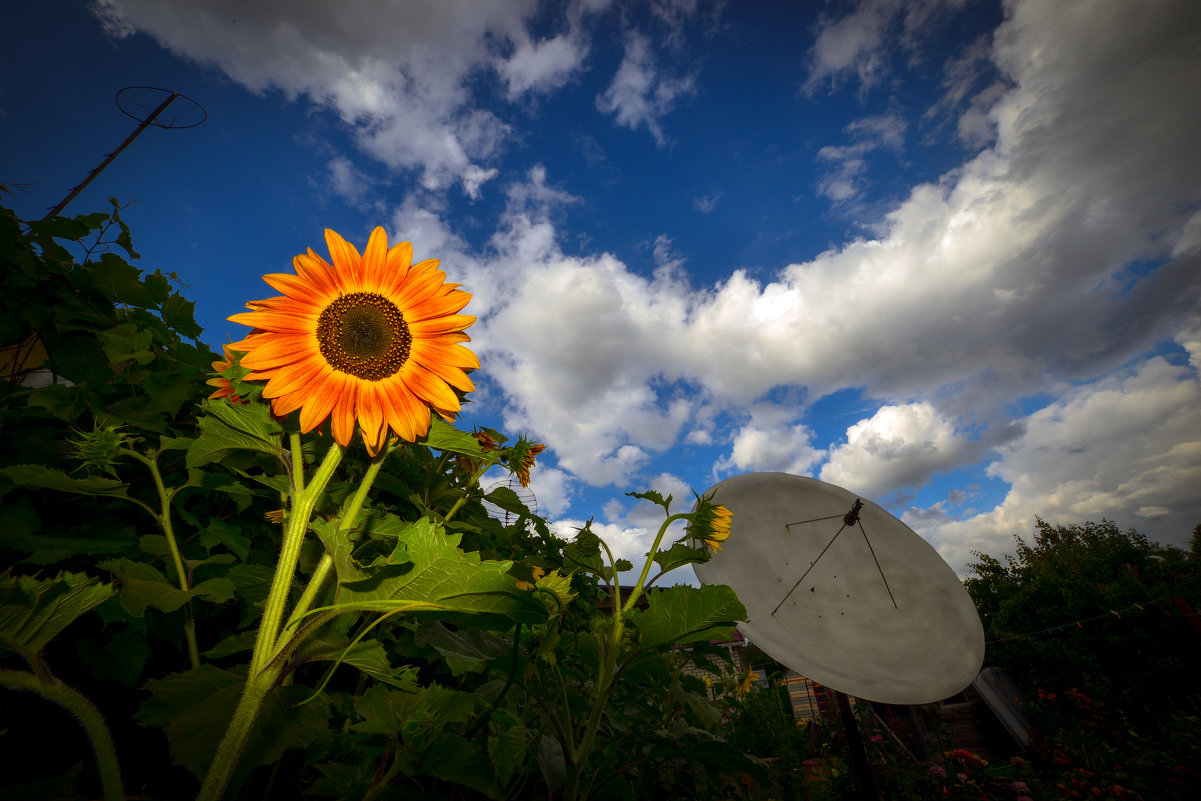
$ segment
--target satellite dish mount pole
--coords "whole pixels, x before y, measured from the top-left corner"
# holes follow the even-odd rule
[[[167,98],[111,153],[95,168],[87,175],[83,181],[69,192],[67,196],[49,211],[43,219],[48,219],[57,215],[77,196],[130,144],[181,94],[172,91]]]

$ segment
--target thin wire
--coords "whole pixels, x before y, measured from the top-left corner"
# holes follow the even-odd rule
[[[1151,606],[1165,601],[1169,601],[1175,596],[1165,596],[1159,598],[1147,600],[1116,610],[1111,609],[1103,613],[1091,617],[1075,619],[1056,625],[1033,631],[987,640],[986,644],[1005,642],[1014,640],[1031,638],[1052,632],[1059,633],[1066,629],[1070,630],[1073,625],[1078,629],[1083,628],[1083,624],[1113,617],[1122,619],[1120,612],[1145,611],[1147,606]]]
[[[860,519],[857,518],[856,520],[868,546],[887,591],[894,605],[894,608],[899,608],[892,593],[883,570],[880,564]]]
[[[771,614],[774,616],[778,610],[792,593],[793,593],[837,538],[847,526],[845,522],[838,531],[804,573],[789,592],[783,597]],[[813,521],[801,521],[804,522],[815,522],[819,520],[831,519],[837,517],[844,517],[840,515],[835,515],[827,518],[820,518]]]

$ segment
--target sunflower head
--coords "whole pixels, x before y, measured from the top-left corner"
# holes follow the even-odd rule
[[[689,530],[691,536],[711,548],[714,553],[722,548],[722,544],[730,537],[733,512],[724,506],[713,504],[709,498],[701,497],[698,501],[696,509],[692,514],[692,523]]]
[[[546,446],[520,437],[517,442],[510,450],[507,462],[511,469],[516,475],[522,487],[528,487],[530,479],[530,470],[534,467],[536,458],[540,453],[544,451]]]
[[[464,332],[476,319],[459,313],[472,296],[446,280],[435,259],[412,263],[412,246],[407,242],[388,247],[384,228],[375,228],[362,254],[333,230],[325,230],[330,257],[328,262],[311,249],[293,259],[295,274],[269,274],[263,279],[283,295],[246,304],[250,311],[229,317],[255,330],[229,348],[245,353],[240,364],[250,370],[245,380],[267,382],[262,392],[278,417],[300,410],[300,431],[307,432],[330,420],[333,438],[345,447],[358,427],[371,455],[377,455],[392,434],[411,443],[429,432],[431,410],[451,422],[460,409],[460,395],[475,389],[467,373],[479,367],[478,358],[462,344],[471,340]]]
[[[752,669],[746,674],[735,688],[735,695],[740,698],[749,694],[754,684],[760,677],[758,673]]]
[[[239,404],[248,402],[239,397],[234,391],[231,379],[225,375],[226,371],[233,367],[237,360],[237,354],[232,352],[228,345],[223,345],[223,351],[224,359],[212,362],[211,366],[215,376],[207,380],[206,384],[217,388],[209,397],[214,400],[227,397],[231,403]]]

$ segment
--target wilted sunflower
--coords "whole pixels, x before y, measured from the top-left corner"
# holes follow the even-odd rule
[[[544,444],[530,442],[522,438],[513,449],[513,453],[510,459],[510,467],[517,476],[522,487],[528,487],[530,480],[530,470],[534,467],[536,458],[546,448]]]
[[[410,442],[428,433],[431,409],[450,422],[461,407],[454,389],[471,392],[474,388],[466,370],[480,367],[474,354],[460,344],[471,340],[464,332],[476,317],[457,314],[472,296],[447,282],[435,259],[412,264],[412,247],[406,242],[388,248],[384,228],[375,228],[362,255],[333,230],[324,232],[332,265],[310,249],[292,260],[297,274],[268,274],[263,279],[285,295],[247,304],[251,310],[228,318],[256,329],[229,348],[246,352],[240,363],[251,370],[245,380],[267,380],[262,396],[271,400],[273,412],[280,417],[300,409],[300,430],[306,433],[331,418],[333,438],[343,446],[349,444],[357,421],[370,455],[379,453],[390,430]]]

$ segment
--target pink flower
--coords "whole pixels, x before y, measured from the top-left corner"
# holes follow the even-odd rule
[[[878,743],[883,741],[883,736],[878,734],[871,736],[870,741],[874,743]]]

